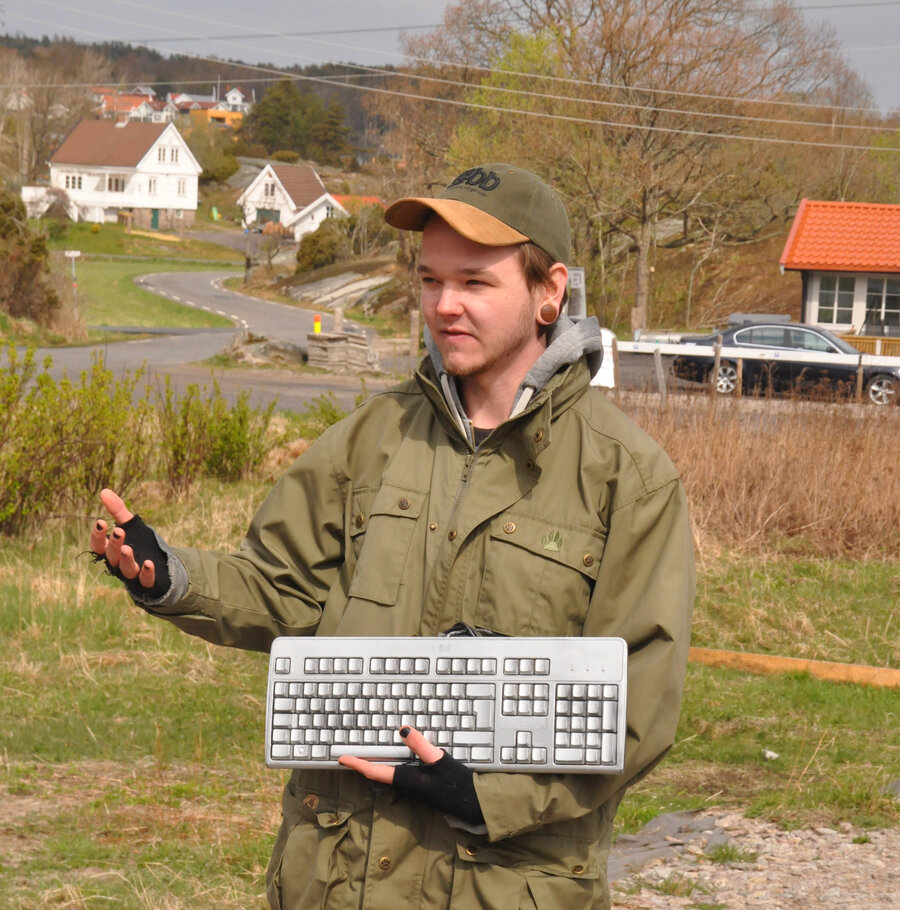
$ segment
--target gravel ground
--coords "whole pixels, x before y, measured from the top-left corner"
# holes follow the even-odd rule
[[[614,910],[652,910],[765,908],[769,910],[815,910],[834,907],[843,910],[880,910],[900,907],[900,830],[861,831],[844,824],[838,829],[822,827],[786,831],[768,822],[731,815],[677,813],[651,822],[655,829],[632,838],[620,838],[610,860]]]

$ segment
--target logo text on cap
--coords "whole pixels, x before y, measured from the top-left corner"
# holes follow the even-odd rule
[[[480,188],[486,191],[492,190],[500,185],[500,178],[493,171],[487,172],[481,168],[478,167],[467,170],[454,179],[448,188],[457,186],[464,183],[468,186]]]

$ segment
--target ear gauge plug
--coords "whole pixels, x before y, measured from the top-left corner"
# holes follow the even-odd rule
[[[545,304],[540,309],[539,313],[540,321],[548,326],[557,320],[559,314],[557,308],[550,304]]]

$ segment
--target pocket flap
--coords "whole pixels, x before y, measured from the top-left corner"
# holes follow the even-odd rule
[[[492,540],[517,546],[545,559],[549,559],[575,570],[593,580],[597,578],[605,545],[605,537],[588,529],[557,525],[551,521],[538,519],[525,515],[506,513],[492,524],[491,535]]]

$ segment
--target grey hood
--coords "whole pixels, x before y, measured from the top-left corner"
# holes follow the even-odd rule
[[[562,314],[548,330],[548,346],[528,372],[517,390],[510,418],[524,411],[534,395],[560,370],[586,356],[592,376],[599,370],[603,357],[601,328],[595,317],[573,319]],[[427,328],[424,334],[427,349],[445,397],[460,428],[468,439],[473,442],[470,424],[462,404],[455,379],[444,369],[441,356]]]

